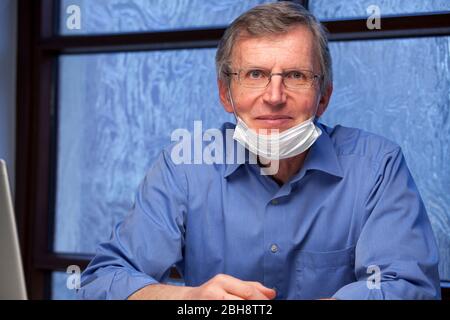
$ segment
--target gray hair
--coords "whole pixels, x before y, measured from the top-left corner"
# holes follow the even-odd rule
[[[231,70],[231,59],[233,47],[242,35],[248,35],[256,37],[272,34],[279,34],[287,32],[293,27],[300,25],[306,26],[312,32],[313,36],[316,40],[316,49],[319,54],[319,60],[321,71],[323,78],[320,84],[321,91],[323,92],[325,88],[332,84],[332,61],[328,45],[327,32],[325,28],[312,14],[299,4],[291,1],[280,1],[274,3],[259,5],[244,13],[233,21],[227,29],[219,43],[216,55],[216,70],[218,79],[223,80],[229,85],[230,79],[227,75]]]

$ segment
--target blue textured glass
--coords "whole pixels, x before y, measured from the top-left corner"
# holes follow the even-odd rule
[[[367,8],[372,5],[377,5],[380,9],[381,16],[385,15],[408,14],[434,12],[450,11],[450,0],[363,0],[332,0],[309,0],[309,9],[320,19],[336,19],[343,18],[368,17]]]
[[[68,289],[67,284],[68,277],[71,275],[63,272],[52,272],[51,277],[51,300],[76,300],[77,298],[75,291],[75,289]]]
[[[450,36],[433,38],[340,42],[334,42],[330,45],[335,70],[334,91],[330,104],[323,118],[324,122],[330,125],[340,124],[364,129],[384,136],[400,144],[404,152],[406,159],[426,206],[440,249],[441,260],[440,267],[441,279],[450,280],[450,55]]]
[[[227,25],[240,14],[257,5],[263,3],[273,2],[276,0],[248,0],[244,1],[236,0],[118,0],[61,0],[60,17],[60,33],[65,35],[111,33],[138,32],[188,28],[209,27]],[[76,12],[72,10],[71,5],[77,5],[81,14],[79,29],[73,28],[77,26],[74,22]]]
[[[15,143],[16,109],[15,105],[16,81],[16,46],[17,38],[16,33],[17,17],[17,2],[12,0],[2,0],[0,6],[0,102],[0,158],[6,161],[8,168],[8,174],[11,188],[13,195],[15,188]]]
[[[59,252],[73,252],[94,253],[96,244],[109,238],[113,227],[131,208],[138,184],[143,178],[152,161],[163,147],[171,143],[170,133],[177,128],[193,129],[193,120],[202,120],[204,129],[219,127],[224,121],[232,121],[232,117],[223,110],[218,97],[214,61],[215,49],[188,50],[64,56],[60,57],[58,151],[55,238],[55,250]]]

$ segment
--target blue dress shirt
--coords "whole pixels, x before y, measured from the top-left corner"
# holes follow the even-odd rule
[[[260,175],[260,166],[248,162],[239,164],[174,164],[170,155],[174,144],[163,150],[147,174],[138,191],[133,208],[126,218],[115,227],[108,242],[99,245],[96,255],[82,275],[82,286],[79,291],[80,297],[87,299],[124,299],[145,285],[167,282],[172,266],[176,266],[188,286],[199,286],[221,272],[246,281],[257,281],[277,291],[277,299],[312,299],[333,297],[339,299],[439,299],[438,249],[425,208],[399,146],[385,138],[356,129],[339,126],[333,128],[317,123],[323,133],[310,149],[301,170],[280,187],[270,176]],[[222,125],[221,131],[235,128],[232,123]]]

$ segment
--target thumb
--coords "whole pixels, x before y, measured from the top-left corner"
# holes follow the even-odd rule
[[[266,287],[260,283],[258,282],[250,282],[251,286],[252,285],[268,298],[270,299],[274,299],[276,296],[276,291],[273,289]]]

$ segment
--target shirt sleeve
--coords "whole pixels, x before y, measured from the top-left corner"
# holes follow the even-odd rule
[[[356,247],[355,262],[355,273],[357,281],[343,287],[332,296],[337,299],[440,299],[440,281],[438,271],[439,254],[431,226],[424,205],[399,147],[398,147],[384,156],[376,172],[371,189],[365,202],[365,210],[366,221],[362,228]]]
[[[115,226],[109,241],[101,244],[98,248],[95,256],[81,276],[81,288],[77,291],[80,299],[125,299],[138,290],[148,285],[166,281],[168,279],[171,267],[175,264],[181,268],[183,262],[184,232],[184,217],[186,212],[187,186],[186,178],[180,167],[173,164],[167,151],[163,151],[144,179],[139,188],[133,208],[124,220]]]

